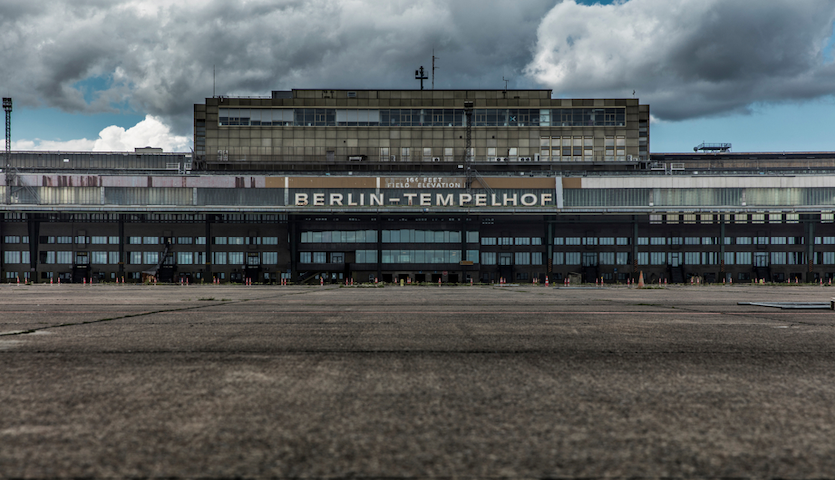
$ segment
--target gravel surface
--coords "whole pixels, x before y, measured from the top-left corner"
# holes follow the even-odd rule
[[[365,288],[327,287],[66,285],[0,286],[0,293],[0,477],[292,477],[527,478],[558,477],[768,477],[815,478],[835,476],[835,316],[831,310],[784,310],[736,304],[740,302],[822,302],[835,296],[833,287],[765,286],[574,289],[535,287],[405,287]]]

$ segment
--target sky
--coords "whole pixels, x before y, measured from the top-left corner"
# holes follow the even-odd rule
[[[193,105],[213,96],[269,96],[271,91],[297,88],[350,89],[418,89],[413,72],[419,67],[431,68],[433,51],[436,58],[435,89],[495,89],[508,88],[552,90],[555,98],[638,98],[651,109],[651,152],[687,152],[700,143],[733,143],[733,151],[835,151],[835,0],[820,0],[252,0],[2,0],[0,14],[0,95],[13,98],[12,150],[132,151],[135,147],[158,146],[168,151],[188,151],[192,146]]]

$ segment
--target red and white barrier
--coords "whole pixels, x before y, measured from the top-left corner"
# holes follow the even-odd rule
[[[549,287],[549,278],[547,275],[545,278],[545,286],[548,287]]]

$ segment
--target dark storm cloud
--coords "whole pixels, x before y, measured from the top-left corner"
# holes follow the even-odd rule
[[[538,25],[554,4],[554,0],[533,0],[521,3],[496,0],[423,1],[325,0],[294,1],[194,2],[148,1],[107,2],[90,0],[70,3],[30,2],[0,11],[21,18],[0,34],[4,64],[13,63],[18,68],[0,74],[0,79],[22,105],[47,105],[71,111],[99,110],[127,102],[139,111],[163,117],[179,132],[190,131],[192,104],[212,95],[214,65],[217,72],[217,94],[269,95],[270,90],[296,88],[418,88],[413,72],[422,64],[429,72],[433,47],[437,56],[436,88],[499,88],[503,77],[512,79],[510,85],[533,85],[521,72],[530,59]],[[106,79],[109,88],[95,93],[97,100],[87,104],[76,83],[92,77]]]
[[[550,87],[559,95],[590,96],[630,96],[633,89],[663,118],[675,119],[742,110],[753,102],[811,99],[833,92],[833,66],[823,59],[823,42],[832,34],[833,0],[761,0],[755,3],[732,0],[636,0],[604,6],[580,6],[571,1],[443,0],[244,0],[236,2],[221,0],[103,0],[45,1],[5,1],[0,7],[0,61],[0,90],[15,97],[16,105],[57,107],[69,111],[103,111],[120,104],[161,118],[182,135],[191,131],[192,105],[212,95],[214,65],[217,71],[217,95],[269,95],[271,90],[297,88],[419,88],[412,73],[421,65],[430,71],[432,48],[438,57],[435,88],[502,88],[506,77],[511,88]],[[103,86],[86,97],[78,84],[92,79]]]
[[[634,89],[643,101],[651,104],[653,116],[673,120],[734,112],[744,112],[754,103],[808,100],[835,93],[835,70],[824,54],[825,41],[832,35],[835,18],[835,3],[830,0],[762,0],[754,3],[729,0],[632,0],[626,3],[605,6],[587,7],[568,1],[555,7],[539,27],[536,56],[526,70],[539,82],[569,96],[630,96]]]

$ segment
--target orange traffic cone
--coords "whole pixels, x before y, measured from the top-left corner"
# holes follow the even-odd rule
[[[638,286],[638,288],[642,288],[645,286],[644,281],[643,274],[642,270],[639,275]]]

